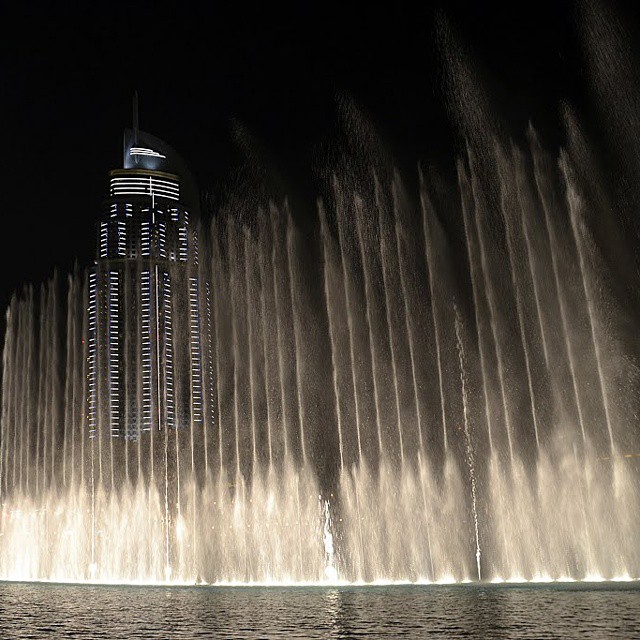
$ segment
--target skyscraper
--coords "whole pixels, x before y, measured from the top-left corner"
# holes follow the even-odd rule
[[[198,194],[188,168],[176,152],[163,141],[138,129],[135,122],[134,128],[125,131],[123,167],[109,173],[109,196],[104,204],[97,226],[97,257],[89,275],[88,364],[88,424],[90,437],[138,440],[151,430],[178,429],[192,423],[203,424],[203,365],[197,230]]]

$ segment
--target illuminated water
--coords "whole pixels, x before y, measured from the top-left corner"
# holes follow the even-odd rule
[[[46,584],[6,584],[0,584],[0,635],[5,638],[125,638],[179,638],[222,637],[232,639],[269,638],[416,638],[542,640],[546,638],[585,639],[618,638],[622,640],[637,638],[640,631],[640,593],[637,587],[604,586],[502,587],[429,587],[407,586],[356,588],[169,588],[96,587]]]
[[[86,394],[86,280],[79,274],[15,296],[8,311],[3,366],[3,399],[0,435],[0,578],[78,581],[298,583],[400,581],[438,582],[640,578],[640,444],[638,440],[639,355],[635,317],[622,292],[637,288],[637,273],[616,271],[603,250],[617,211],[578,123],[568,110],[564,118],[566,142],[562,150],[547,150],[532,127],[517,146],[495,133],[487,116],[464,104],[468,143],[448,181],[430,167],[402,177],[384,155],[366,121],[351,109],[343,114],[351,148],[344,163],[329,167],[318,188],[322,196],[312,220],[283,200],[258,207],[249,195],[219,212],[210,230],[202,231],[200,275],[212,284],[213,304],[201,300],[211,327],[210,349],[204,356],[217,381],[207,396],[217,418],[201,427],[188,422],[155,438],[112,442],[103,427],[98,439],[88,439],[84,405]],[[486,591],[507,598],[556,591]],[[176,353],[176,387],[184,386],[184,364]],[[461,73],[456,96],[465,99],[468,79]]]
[[[616,332],[610,317],[624,318],[624,309],[614,307],[593,267],[598,255],[585,226],[590,205],[567,152],[557,165],[532,135],[528,156],[513,147],[481,161],[473,154],[459,163],[457,188],[469,280],[454,274],[454,253],[437,216],[455,213],[439,204],[424,175],[415,201],[395,174],[384,184],[374,171],[359,193],[333,178],[328,204],[320,207],[320,242],[303,238],[286,209],[260,213],[258,228],[249,229],[228,218],[223,232],[214,227],[210,260],[201,266],[217,292],[212,313],[216,337],[212,357],[219,375],[213,394],[218,421],[203,428],[188,423],[151,441],[105,443],[85,437],[82,279],[70,277],[65,317],[55,281],[42,291],[39,306],[31,290],[10,305],[6,343],[1,483],[0,576],[16,579],[171,581],[312,582],[328,579],[453,581],[504,578],[532,579],[640,577],[636,418],[631,410],[637,378],[625,334]],[[496,212],[487,205],[494,195],[502,204]],[[317,265],[305,258],[308,251],[318,251]]]

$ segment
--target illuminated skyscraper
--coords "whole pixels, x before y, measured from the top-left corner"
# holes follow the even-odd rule
[[[125,132],[123,168],[110,171],[109,193],[97,225],[98,237],[96,262],[89,274],[88,419],[90,437],[139,439],[152,430],[172,429],[203,422],[203,372],[200,280],[198,273],[198,241],[196,228],[198,197],[194,182],[184,162],[167,144],[135,127]]]

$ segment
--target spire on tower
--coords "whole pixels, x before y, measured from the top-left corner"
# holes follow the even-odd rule
[[[134,139],[134,143],[137,144],[138,140],[138,131],[139,127],[138,114],[138,93],[136,89],[133,96],[133,123]]]

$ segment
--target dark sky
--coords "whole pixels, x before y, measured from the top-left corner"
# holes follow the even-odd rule
[[[284,176],[286,184],[309,193],[310,167],[317,161],[324,142],[332,137],[338,118],[335,99],[346,95],[366,112],[399,162],[412,166],[420,157],[445,161],[455,151],[456,135],[448,120],[442,93],[442,57],[438,50],[435,25],[444,16],[476,62],[502,116],[517,134],[531,117],[553,142],[560,99],[568,98],[580,105],[585,87],[574,3],[561,0],[503,4],[488,0],[473,2],[420,3],[421,9],[408,9],[401,3],[386,3],[382,9],[363,2],[358,10],[307,0],[294,9],[275,9],[262,2],[260,10],[238,2],[233,9],[214,2],[209,10],[158,11],[158,3],[94,3],[100,13],[32,8],[28,13],[5,6],[0,35],[2,82],[2,226],[5,250],[0,253],[0,303],[4,307],[12,291],[24,282],[45,280],[56,266],[68,271],[77,257],[82,265],[92,260],[94,223],[107,189],[107,172],[121,162],[122,130],[131,123],[131,96],[137,88],[140,96],[140,127],[172,144],[191,165],[202,189],[216,192],[243,158],[232,133],[239,122],[265,152],[264,158]],[[625,21],[633,22],[634,15],[623,12]]]

